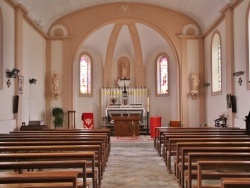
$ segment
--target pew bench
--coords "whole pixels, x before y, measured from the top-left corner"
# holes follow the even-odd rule
[[[242,161],[248,161],[250,156],[250,152],[239,153],[237,152],[231,152],[227,153],[223,152],[202,152],[192,153],[192,152],[188,154],[188,170],[184,171],[184,176],[183,180],[186,182],[181,185],[182,188],[186,187],[187,188],[192,188],[192,182],[193,180],[197,180],[197,165],[198,161]],[[210,167],[214,167],[216,166],[212,166]],[[250,175],[248,172],[248,176]]]
[[[191,152],[210,152],[208,151],[214,152],[218,151],[225,152],[232,152],[236,151],[239,152],[250,151],[250,142],[181,142],[177,143],[176,153],[176,157],[174,159],[174,174],[177,181],[179,181],[183,174],[182,172],[187,169],[187,165],[188,153]]]
[[[0,140],[0,146],[65,146],[72,145],[79,146],[83,145],[84,146],[86,145],[90,147],[90,146],[97,145],[100,147],[101,154],[102,168],[103,170],[101,171],[104,171],[106,164],[107,161],[105,161],[106,156],[105,155],[104,157],[105,153],[103,150],[103,148],[102,141],[52,141],[40,141],[34,142],[30,141],[24,142],[13,141],[1,142]]]
[[[174,148],[176,143],[172,143],[172,145],[169,144],[169,139],[177,138],[198,138],[202,137],[209,138],[218,137],[222,138],[231,137],[236,138],[241,137],[245,137],[250,138],[249,135],[246,135],[245,132],[239,133],[241,134],[236,134],[229,132],[194,132],[189,132],[187,133],[168,133],[164,133],[163,136],[163,142],[161,150],[162,150],[161,152],[164,159],[167,163],[166,156],[168,151],[172,149],[170,146],[173,146],[173,150]]]
[[[228,131],[232,132],[232,131],[236,133],[236,132],[240,132],[244,131],[238,128],[221,128],[207,127],[203,128],[199,127],[187,127],[189,128],[181,127],[156,127],[154,131],[155,131],[154,145],[157,150],[160,156],[161,154],[161,150],[160,149],[163,142],[163,133],[175,133],[192,132],[199,132],[203,131],[210,132],[218,131],[221,132]]]
[[[168,149],[166,157],[167,161],[166,163],[167,165],[167,169],[169,173],[172,173],[171,165],[172,163],[172,159],[175,155],[176,157],[176,144],[179,142],[250,142],[250,137],[241,136],[233,137],[228,135],[226,136],[215,136],[209,137],[203,136],[191,138],[180,137],[174,138],[169,138],[167,146],[168,144]],[[175,151],[171,151],[173,147]]]
[[[34,142],[47,141],[51,142],[58,141],[63,141],[67,142],[72,141],[70,142],[87,141],[101,141],[103,146],[103,151],[104,161],[103,159],[105,166],[108,159],[108,149],[109,151],[107,144],[107,136],[100,135],[84,136],[73,136],[55,135],[48,135],[44,136],[34,135],[35,136],[30,135],[29,137],[23,137],[9,136],[1,137],[0,135],[0,142],[28,142],[26,141]]]
[[[219,180],[224,177],[245,177],[245,178],[250,176],[250,171],[249,173],[250,167],[250,158],[249,161],[202,161],[198,161],[197,164],[197,186],[198,188],[202,188],[202,182],[204,179],[215,180]],[[210,185],[206,185],[207,188]],[[220,185],[217,186],[220,187]]]
[[[51,161],[66,160],[64,161],[71,160],[87,160],[85,161],[91,160],[92,164],[91,171],[92,169],[92,182],[93,188],[97,188],[97,179],[95,171],[95,152],[85,151],[87,152],[55,152],[43,153],[45,152],[39,153],[0,153],[0,162],[4,162],[25,161],[44,161],[48,160]],[[79,174],[79,177],[83,177],[84,176],[83,174]]]
[[[79,184],[78,185],[77,178],[78,174],[74,172],[66,171],[59,172],[53,171],[55,172],[51,172],[41,173],[42,172],[21,174],[13,173],[4,173],[0,172],[0,187],[12,187],[8,184],[12,184],[12,186],[16,187],[26,186],[29,187],[27,184],[35,184],[44,187],[53,187],[52,185],[56,182],[55,187],[67,188],[69,187],[78,188]],[[71,184],[66,184],[66,182],[70,183]]]
[[[31,183],[37,183],[33,181],[38,175],[36,174],[40,174],[42,177],[48,175],[48,179],[50,174],[52,177],[53,175],[64,176],[65,170],[69,171],[69,176],[71,172],[77,175],[76,177],[81,176],[82,178],[82,185],[84,188],[89,187],[89,181],[87,184],[86,177],[86,161],[84,160],[64,160],[62,161],[22,161],[6,162],[2,162],[0,163],[1,177],[7,177],[2,179],[1,178],[0,183],[4,183],[5,181],[10,180],[9,183],[21,183],[21,178],[23,178],[34,182],[29,182]],[[4,173],[3,170],[10,171],[8,170],[13,170],[18,172],[18,174],[25,174],[22,176],[18,176],[17,173]],[[28,172],[24,171],[25,169],[29,170],[30,169],[43,169],[43,171],[35,172]],[[25,177],[26,176],[36,177],[35,178],[30,180],[29,178]],[[70,171],[74,168],[75,169],[80,169],[78,173],[78,171]],[[53,170],[58,169],[61,171],[49,171],[48,169]],[[20,182],[14,182],[18,180],[20,180]],[[56,182],[55,179],[53,179],[53,182]]]
[[[4,153],[9,152],[15,153],[26,152],[30,153],[31,152],[40,152],[38,153],[45,152],[52,152],[50,151],[57,152],[66,152],[71,151],[69,152],[75,151],[73,152],[86,151],[94,151],[96,156],[96,160],[95,165],[98,169],[97,171],[98,179],[98,183],[100,186],[103,173],[100,149],[99,145],[75,145],[57,146],[51,145],[49,146],[0,146],[0,152]],[[92,177],[92,169],[87,169],[87,177]],[[92,165],[92,161],[86,162],[86,164],[87,167],[91,167]]]
[[[250,186],[250,178],[221,178],[221,188],[236,188],[234,187],[241,188],[249,188]]]

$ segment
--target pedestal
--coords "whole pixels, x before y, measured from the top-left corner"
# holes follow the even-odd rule
[[[117,116],[113,116],[112,118],[114,121],[114,136],[138,136],[139,134],[139,120],[142,118],[139,116],[131,116],[127,117]]]

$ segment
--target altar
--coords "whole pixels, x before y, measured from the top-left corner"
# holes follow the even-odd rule
[[[145,116],[145,110],[144,108],[131,105],[127,105],[129,106],[110,106],[106,108],[106,115],[108,122],[109,123],[113,121],[114,119],[111,117],[115,116],[115,117],[119,116],[123,117],[138,116],[142,119],[143,116]]]
[[[131,116],[127,117],[117,116],[113,116],[112,118],[114,121],[114,136],[139,136],[139,127],[140,123],[139,122],[141,118],[140,116]]]

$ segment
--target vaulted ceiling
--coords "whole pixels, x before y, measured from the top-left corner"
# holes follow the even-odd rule
[[[215,20],[220,14],[220,10],[227,4],[232,0],[15,0],[19,3],[23,4],[29,12],[29,16],[41,26],[45,32],[47,32],[52,23],[59,18],[74,11],[95,5],[99,5],[108,3],[119,2],[127,2],[146,3],[155,5],[169,8],[183,13],[193,18],[200,26],[203,31],[207,29]]]

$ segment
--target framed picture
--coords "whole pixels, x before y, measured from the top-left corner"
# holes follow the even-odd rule
[[[22,76],[18,76],[18,93],[23,94],[23,87],[24,77]]]

